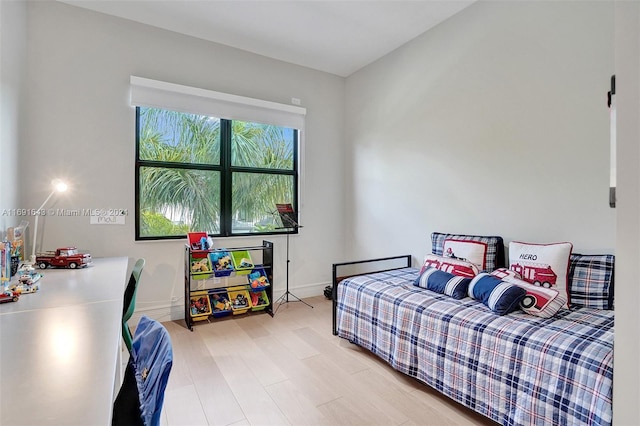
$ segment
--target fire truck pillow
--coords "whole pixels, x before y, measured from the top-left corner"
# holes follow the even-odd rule
[[[414,283],[416,286],[427,289],[434,292],[447,295],[455,299],[461,299],[466,297],[469,283],[472,279],[459,276],[457,276],[433,267],[427,267],[419,276]]]
[[[486,236],[458,234],[450,234],[437,232],[433,232],[431,236],[432,244],[432,253],[438,255],[444,255],[445,251],[445,240],[451,240],[473,242],[481,243],[486,247],[486,251],[483,256],[484,260],[480,270],[492,271],[497,268],[505,267],[505,258],[504,243],[502,237],[498,236]],[[453,252],[459,257],[464,257],[468,255]]]
[[[455,259],[463,260],[475,264],[479,270],[486,270],[487,244],[486,242],[478,241],[468,241],[451,238],[452,239],[445,239],[443,249],[443,256]]]
[[[613,299],[614,263],[615,259],[614,255],[592,255],[572,254],[570,261],[569,284],[569,290],[571,297],[571,302],[573,306],[587,307],[601,309],[613,309]]]
[[[509,244],[509,268],[519,274],[523,280],[531,284],[541,287],[555,289],[567,299],[563,307],[567,308],[570,301],[568,282],[569,261],[571,253],[573,247],[571,243],[567,242],[547,244],[537,244],[518,242],[514,241]]]
[[[526,290],[516,285],[504,281],[488,273],[481,273],[473,278],[469,284],[468,293],[470,297],[479,301],[486,305],[490,310],[499,315],[505,315],[519,308],[519,304],[526,294]]]
[[[536,286],[520,279],[519,274],[505,268],[501,268],[490,273],[503,281],[517,285],[525,290],[526,294],[520,302],[520,308],[526,313],[543,318],[549,318],[556,314],[567,302],[566,298],[555,289],[547,288]]]
[[[430,254],[425,256],[424,263],[419,274],[422,274],[427,268],[432,267],[454,275],[470,278],[475,277],[480,271],[475,264],[462,260]]]

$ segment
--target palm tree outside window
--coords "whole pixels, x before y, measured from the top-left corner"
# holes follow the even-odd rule
[[[279,229],[281,225],[275,211],[275,203],[291,203],[297,211],[298,171],[298,130],[266,124],[224,119],[195,114],[148,107],[136,107],[136,240],[184,238],[188,232],[204,232],[216,236],[227,236],[297,232],[297,230]]]

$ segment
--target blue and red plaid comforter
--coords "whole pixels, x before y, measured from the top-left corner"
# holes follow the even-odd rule
[[[544,319],[518,312],[499,317],[482,304],[468,297],[458,300],[414,286],[418,271],[412,267],[355,277],[341,281],[337,290],[337,335],[373,352],[399,371],[416,378],[466,406],[504,425],[610,425],[612,420],[612,399],[614,318],[613,311],[584,308],[560,311],[554,318]]]

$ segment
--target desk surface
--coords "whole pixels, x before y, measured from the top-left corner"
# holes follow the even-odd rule
[[[122,304],[128,266],[128,258],[95,258],[91,267],[76,270],[58,269],[46,269],[37,293],[21,295],[19,302],[0,304],[0,425],[76,425],[109,424],[120,353]]]

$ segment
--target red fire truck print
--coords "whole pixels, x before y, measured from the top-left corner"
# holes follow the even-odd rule
[[[523,308],[527,309],[532,307],[540,311],[547,305],[550,301],[549,295],[542,290],[538,290],[527,288],[527,293],[520,303]]]
[[[545,264],[525,263],[523,262],[522,264],[518,263],[512,264],[510,268],[521,275],[523,280],[541,287],[550,288],[556,285],[557,276],[553,271],[550,266]]]
[[[520,280],[521,278],[520,274],[519,274],[512,270],[505,268],[499,268],[490,273],[494,276],[504,281],[509,281],[509,279],[516,279]]]
[[[476,275],[474,271],[471,267],[453,262],[449,262],[445,260],[431,259],[427,259],[424,264],[424,268],[432,266],[440,270],[450,273],[454,275],[472,278]]]

